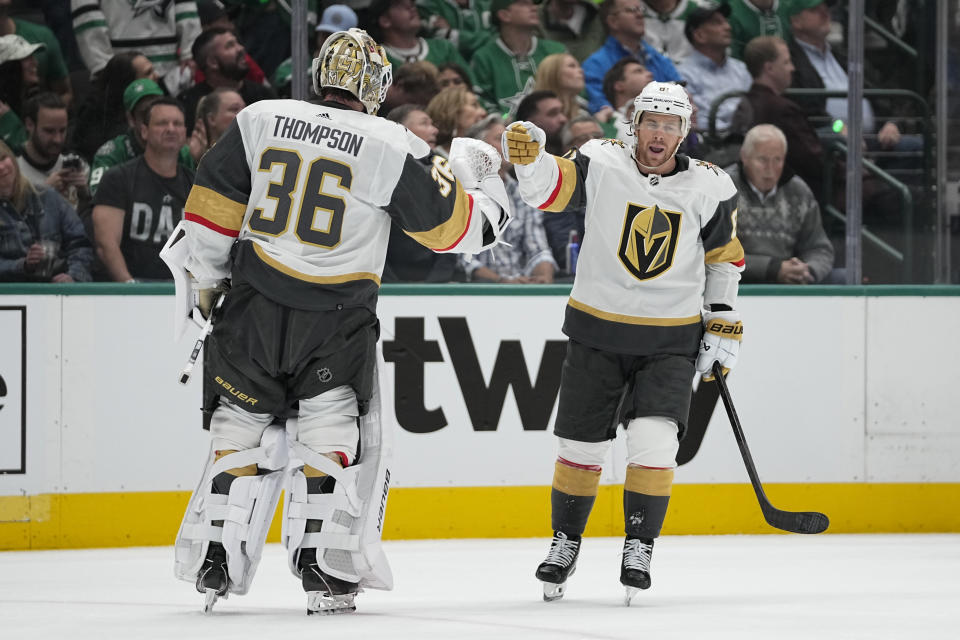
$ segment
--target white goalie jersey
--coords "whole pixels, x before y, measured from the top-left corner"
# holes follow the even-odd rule
[[[185,230],[190,254],[185,266],[199,282],[211,283],[232,275],[246,281],[275,301],[295,308],[317,310],[364,306],[374,310],[392,221],[421,244],[437,252],[476,252],[494,245],[510,217],[496,197],[488,197],[482,177],[465,188],[445,160],[439,159],[428,173],[415,159],[428,153],[428,145],[400,125],[331,103],[314,104],[292,100],[259,101],[243,110],[230,128],[201,161],[195,183],[185,207]]]
[[[516,168],[524,201],[547,212],[585,210],[585,227],[575,281],[567,307],[563,332],[584,344],[609,351],[641,355],[656,353],[695,354],[700,340],[702,307],[716,302],[734,307],[739,274],[744,264],[743,250],[736,236],[737,190],[730,178],[713,164],[677,155],[677,167],[670,175],[644,175],[639,171],[628,145],[616,139],[594,140],[560,158],[545,153],[533,164]]]

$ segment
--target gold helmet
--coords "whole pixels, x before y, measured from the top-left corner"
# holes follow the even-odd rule
[[[379,45],[362,29],[352,28],[347,31],[335,32],[327,38],[317,57],[312,61],[312,75],[315,93],[320,94],[322,88],[335,88],[344,90],[356,97],[365,107],[368,114],[375,115],[385,98],[392,81],[392,67],[383,48]]]

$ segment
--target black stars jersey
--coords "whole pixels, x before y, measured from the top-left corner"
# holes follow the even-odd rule
[[[629,146],[618,140],[593,140],[561,159],[547,154],[531,165],[516,167],[524,200],[546,212],[585,209],[585,227],[574,285],[568,304],[563,332],[584,344],[609,351],[641,355],[656,353],[696,354],[701,332],[701,309],[705,303],[722,303],[734,307],[738,277],[743,265],[743,251],[736,234],[737,190],[729,176],[712,164],[677,155],[677,168],[669,175],[641,174]]]

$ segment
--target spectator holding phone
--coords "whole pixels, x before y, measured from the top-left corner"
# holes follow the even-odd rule
[[[28,136],[18,160],[21,173],[35,186],[48,186],[59,192],[76,210],[82,201],[90,198],[87,183],[89,168],[79,155],[71,153],[63,153],[68,121],[67,106],[57,94],[45,91],[29,99],[25,102],[23,117]]]

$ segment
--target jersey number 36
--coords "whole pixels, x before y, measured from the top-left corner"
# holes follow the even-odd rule
[[[349,191],[352,184],[352,171],[349,165],[324,157],[318,157],[311,162],[306,173],[306,181],[298,204],[295,194],[298,188],[302,158],[296,151],[272,147],[265,150],[260,157],[258,171],[271,172],[275,164],[282,167],[280,181],[271,181],[265,196],[277,202],[272,217],[267,217],[262,207],[255,209],[249,222],[250,229],[257,232],[278,237],[287,231],[291,210],[298,205],[295,235],[303,243],[332,249],[340,242],[346,203],[343,197],[332,195],[323,191],[324,181],[327,177],[335,178],[340,188]],[[318,209],[329,213],[328,223],[325,228],[314,227]]]

